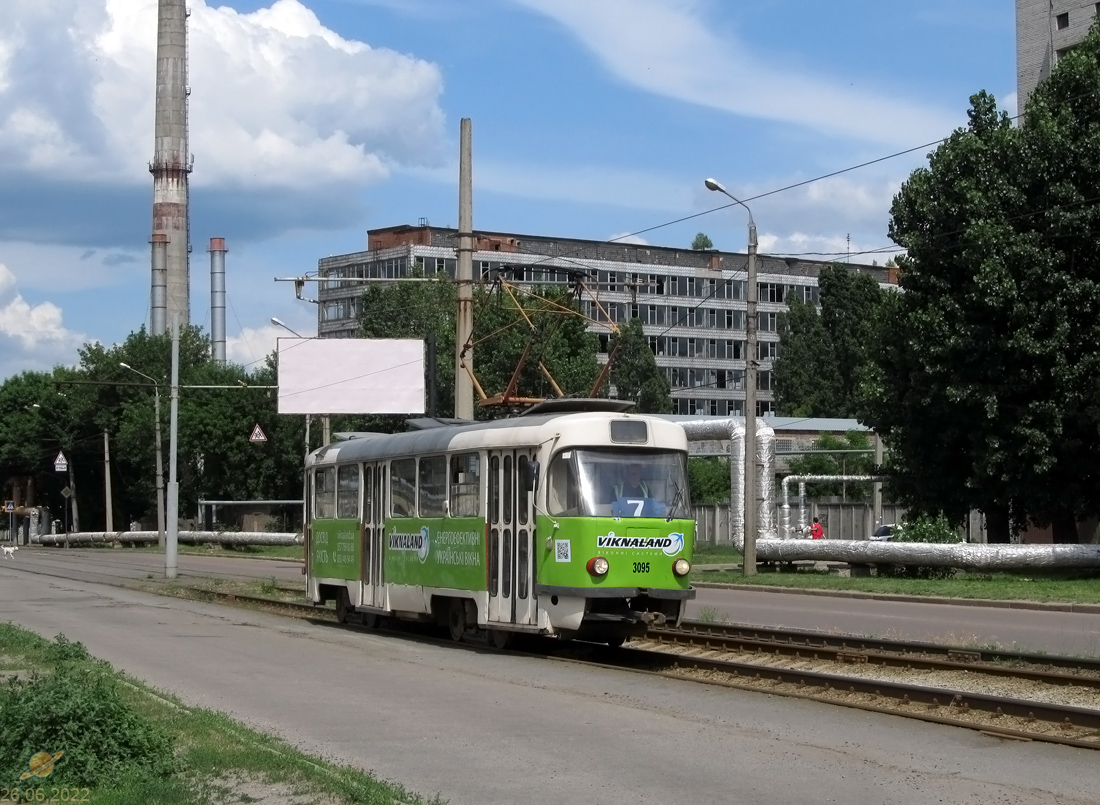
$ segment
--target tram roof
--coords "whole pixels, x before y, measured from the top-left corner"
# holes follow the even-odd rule
[[[487,447],[533,446],[553,437],[558,429],[567,422],[582,431],[595,428],[609,421],[627,419],[649,421],[652,435],[648,446],[653,447],[654,437],[665,447],[671,441],[683,449],[687,446],[682,427],[662,416],[608,411],[571,412],[562,413],[526,414],[519,417],[454,425],[440,420],[428,427],[421,419],[420,429],[396,434],[369,433],[347,434],[347,438],[319,448],[310,454],[309,465],[349,461],[367,461],[400,456],[429,454],[461,449],[475,449]],[[579,439],[579,443],[610,444],[605,430],[603,439]]]

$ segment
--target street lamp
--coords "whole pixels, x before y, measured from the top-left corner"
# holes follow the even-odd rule
[[[270,321],[274,324],[285,329],[297,337],[301,338],[303,337],[279,319],[275,317],[271,317]]]
[[[155,432],[156,454],[156,487],[158,530],[158,546],[162,548],[165,546],[165,515],[163,489],[163,466],[161,440],[159,385],[156,380],[124,362],[120,362],[120,366],[149,380],[154,385],[155,399]]]
[[[705,185],[709,190],[722,193],[747,210],[749,216],[746,307],[745,434],[744,526],[743,569],[745,577],[756,574],[756,542],[758,525],[756,439],[757,289],[756,274],[757,232],[752,213],[748,206],[728,192],[721,183],[712,178],[706,178]]]

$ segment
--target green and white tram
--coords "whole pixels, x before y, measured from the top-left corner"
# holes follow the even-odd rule
[[[516,632],[619,643],[652,625],[679,621],[695,592],[689,582],[694,536],[687,486],[687,439],[681,426],[661,418],[627,413],[622,403],[604,400],[547,401],[514,419],[456,425],[434,420],[410,420],[416,430],[398,434],[354,434],[309,454],[306,543],[307,597],[316,605],[335,600],[340,621],[356,618],[371,626],[381,617],[445,623],[455,641],[484,629],[500,647]]]

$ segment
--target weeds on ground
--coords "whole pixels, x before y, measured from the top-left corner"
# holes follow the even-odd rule
[[[0,788],[41,788],[47,781],[50,787],[90,789],[89,801],[105,805],[212,805],[216,803],[258,801],[251,793],[277,785],[297,802],[352,803],[441,803],[439,797],[428,800],[358,770],[309,757],[271,737],[250,730],[222,714],[199,709],[192,710],[114,671],[108,664],[90,657],[84,646],[60,636],[52,642],[11,624],[0,622],[0,663],[28,672],[0,687]],[[47,779],[21,780],[35,755],[57,755]]]

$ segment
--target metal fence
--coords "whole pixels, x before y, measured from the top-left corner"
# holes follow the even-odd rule
[[[823,527],[826,539],[851,540],[866,540],[879,523],[874,522],[873,509],[869,503],[825,503],[807,502],[805,510],[805,520],[808,525],[817,516]],[[693,516],[696,521],[696,542],[700,544],[720,544],[729,542],[729,526],[730,508],[728,504],[714,506],[693,506]],[[883,504],[881,523],[895,523],[900,521],[905,512],[903,507],[891,504]],[[791,505],[790,514],[792,536],[800,536],[797,531],[799,520],[798,506],[796,502]],[[780,530],[782,525],[782,507],[777,505],[774,521]]]

